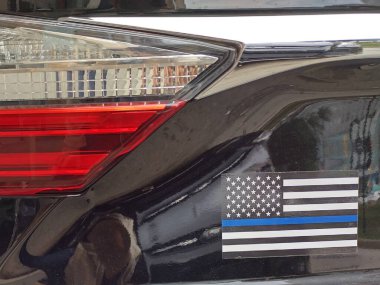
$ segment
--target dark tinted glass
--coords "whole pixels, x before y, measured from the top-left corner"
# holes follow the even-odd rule
[[[226,12],[239,10],[256,12],[265,11],[279,11],[283,10],[287,11],[318,10],[330,9],[347,11],[380,8],[380,2],[376,0],[316,0],[312,1],[296,0],[276,0],[272,1],[264,0],[236,0],[232,1],[226,0],[6,0],[0,2],[0,12],[27,13],[41,13],[47,16],[52,17],[75,15],[86,13],[96,13],[100,12],[107,13],[129,13],[144,12],[148,13],[173,12],[194,12],[194,10],[206,13],[210,11],[219,11]]]

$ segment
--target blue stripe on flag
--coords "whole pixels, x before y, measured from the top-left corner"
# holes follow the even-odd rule
[[[222,220],[222,227],[228,227],[249,226],[253,226],[276,225],[309,224],[326,223],[336,223],[353,222],[357,222],[357,215],[342,215],[338,216],[325,216],[303,217],[296,217],[276,218],[254,219],[244,219],[226,220]]]

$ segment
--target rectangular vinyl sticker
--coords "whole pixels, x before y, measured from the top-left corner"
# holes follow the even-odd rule
[[[222,182],[224,197],[222,216],[222,250],[224,259],[311,255],[324,254],[353,253],[357,252],[357,233],[359,178],[357,172],[349,171],[326,171],[324,172],[286,172],[227,174],[223,175]]]

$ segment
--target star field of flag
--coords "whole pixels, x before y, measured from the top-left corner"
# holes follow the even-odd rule
[[[281,190],[282,180],[280,175],[260,174],[254,174],[256,175],[232,176],[226,177],[226,181],[225,210],[224,208],[225,219],[264,217],[278,217],[282,215],[282,192]]]
[[[222,248],[223,258],[248,258],[324,254],[355,253],[357,249],[357,236],[359,180],[357,172],[353,171],[318,171],[314,172],[286,172],[226,174],[222,177],[223,198],[222,213]]]

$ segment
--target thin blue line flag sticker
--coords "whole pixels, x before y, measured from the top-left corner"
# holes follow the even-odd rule
[[[298,256],[307,255],[357,253],[357,235],[359,180],[358,173],[354,171],[325,171],[323,172],[285,172],[229,174],[222,175],[222,185],[224,196],[222,215],[222,250],[224,259],[241,258],[251,258],[285,256]]]

